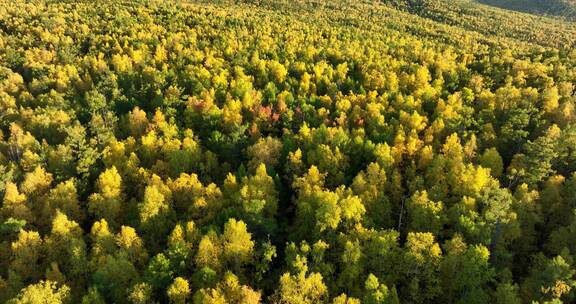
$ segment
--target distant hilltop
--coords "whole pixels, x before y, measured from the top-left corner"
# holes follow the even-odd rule
[[[576,21],[576,0],[479,0],[479,2],[490,5],[502,8],[519,11],[544,15],[562,17],[571,21]]]
[[[454,8],[464,5],[469,8],[471,5],[476,6],[477,3],[484,4],[504,9],[544,16],[559,18],[569,21],[576,21],[576,0],[456,0],[452,1],[440,0],[382,0],[383,3],[414,13],[423,13],[430,9],[448,6]]]

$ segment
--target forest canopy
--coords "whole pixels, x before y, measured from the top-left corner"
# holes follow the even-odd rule
[[[499,7],[520,11],[564,18],[572,21],[576,21],[576,0],[479,0],[480,2]]]
[[[246,303],[309,304],[406,303],[575,303],[576,297],[576,24],[569,21],[508,11],[471,2],[434,0],[158,1],[0,0],[0,303]]]

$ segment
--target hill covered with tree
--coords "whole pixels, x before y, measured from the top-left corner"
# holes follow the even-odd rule
[[[416,16],[435,21],[435,26],[442,25],[451,26],[449,32],[454,33],[456,28],[484,35],[488,40],[508,38],[545,46],[558,47],[569,47],[575,45],[576,29],[576,24],[572,22],[565,22],[556,18],[520,13],[480,4],[479,2],[468,0],[456,0],[452,1],[438,0],[381,0],[384,5],[409,13]]]
[[[480,2],[499,7],[514,10],[547,15],[565,18],[572,21],[576,21],[576,0],[480,0]]]
[[[167,1],[0,0],[0,303],[276,303],[280,304],[437,303],[573,303],[576,299],[576,33],[575,23],[499,9],[467,1],[327,1],[323,0]]]

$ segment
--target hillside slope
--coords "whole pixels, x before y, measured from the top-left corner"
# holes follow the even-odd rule
[[[507,38],[547,46],[563,48],[573,48],[576,44],[576,23],[568,22],[553,18],[506,10],[481,4],[475,1],[469,0],[380,0],[383,4],[439,23],[453,26],[469,32],[477,32],[491,39],[498,38]]]
[[[567,20],[576,21],[576,0],[480,0],[478,1],[490,5],[507,9],[544,15],[561,17]]]

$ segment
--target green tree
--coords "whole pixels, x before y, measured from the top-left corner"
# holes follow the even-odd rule
[[[79,284],[81,284],[86,272],[87,256],[87,247],[83,237],[83,232],[78,223],[71,220],[58,210],[52,222],[52,226],[50,234],[45,239],[45,245],[48,260],[57,263],[71,281],[70,286],[75,287]]]
[[[496,303],[500,304],[504,304],[508,303],[513,304],[518,304],[522,303],[519,294],[519,289],[517,285],[508,283],[500,283],[497,288],[495,295],[495,299]]]
[[[557,148],[558,140],[561,132],[557,125],[553,125],[544,134],[533,141],[528,141],[524,146],[525,153],[516,155],[512,162],[509,176],[513,181],[517,179],[530,185],[534,185],[542,181],[549,176],[554,173],[553,162],[559,155]]]
[[[35,280],[39,278],[41,274],[41,269],[43,269],[41,265],[44,254],[44,243],[38,232],[33,231],[19,230],[18,239],[11,243],[11,247],[12,255],[10,265],[10,269],[19,275],[24,280]]]
[[[445,246],[446,254],[440,266],[441,278],[441,285],[444,291],[443,298],[445,301],[457,303],[484,303],[490,299],[489,294],[485,291],[488,289],[487,284],[489,284],[494,276],[494,272],[490,265],[489,259],[490,253],[487,248],[481,245],[467,246],[460,236],[457,235],[447,242]]]
[[[130,289],[140,278],[139,273],[132,263],[130,263],[126,257],[108,255],[99,261],[96,270],[92,275],[92,283],[105,298],[108,303],[108,301],[121,302],[128,298]]]
[[[490,169],[492,176],[496,177],[496,178],[500,177],[503,172],[504,167],[502,158],[498,152],[496,148],[491,148],[484,151],[484,153],[480,156],[479,160],[479,164],[484,167]]]
[[[430,232],[437,236],[442,228],[444,220],[443,217],[443,206],[442,202],[434,202],[429,199],[426,191],[416,191],[407,202],[407,207],[409,218],[409,222],[408,226],[410,231]]]
[[[80,224],[84,218],[84,214],[82,212],[75,184],[73,180],[68,180],[57,185],[55,188],[51,189],[45,202],[42,211],[42,218],[44,219],[51,220],[58,210]]]
[[[150,185],[145,188],[143,201],[138,204],[138,211],[140,226],[140,228],[146,238],[147,243],[155,248],[159,248],[165,242],[168,232],[173,226],[173,219],[174,215],[167,197],[164,194],[156,185]]]
[[[170,262],[166,256],[162,253],[159,253],[151,259],[146,268],[145,274],[144,276],[147,283],[149,283],[152,288],[156,290],[165,290],[173,280],[173,271],[171,267]]]
[[[365,171],[361,171],[354,179],[351,188],[361,199],[366,209],[365,222],[372,223],[377,227],[391,227],[392,222],[391,215],[391,208],[390,203],[385,191],[382,191],[386,185],[387,177],[386,172],[382,169],[378,163],[370,163],[367,167]]]
[[[407,236],[406,247],[406,251],[404,257],[404,263],[402,266],[404,272],[406,289],[401,291],[401,297],[416,303],[422,303],[436,299],[439,295],[441,291],[439,280],[439,269],[442,258],[442,252],[439,245],[435,241],[434,235],[430,233],[414,233],[410,232]]]
[[[267,173],[265,164],[261,164],[257,167],[254,175],[243,179],[239,190],[242,207],[244,212],[255,215],[262,214],[263,216],[272,217],[276,214],[278,206],[278,194],[273,179]]]
[[[571,301],[574,296],[572,289],[575,283],[574,278],[575,270],[571,267],[570,263],[561,256],[557,256],[552,258],[548,258],[539,253],[535,258],[529,275],[522,285],[522,294],[524,299],[536,299],[540,301],[550,301],[554,300]]]
[[[400,303],[395,288],[390,289],[384,284],[379,283],[378,278],[372,274],[369,274],[365,282],[365,295],[362,303],[371,304],[396,304]]]

